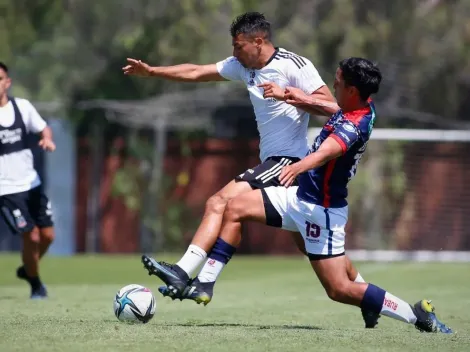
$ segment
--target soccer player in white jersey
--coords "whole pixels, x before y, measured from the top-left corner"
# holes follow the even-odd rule
[[[353,282],[348,277],[348,261],[345,255],[345,229],[348,217],[347,186],[356,173],[359,161],[366,150],[376,117],[375,107],[369,96],[378,92],[382,76],[378,67],[369,60],[361,58],[348,58],[340,62],[336,74],[334,88],[338,103],[341,109],[330,117],[315,140],[307,155],[299,161],[283,167],[279,178],[281,186],[253,190],[240,195],[229,201],[225,210],[222,228],[220,235],[226,245],[213,259],[209,259],[204,268],[192,284],[189,294],[195,296],[200,303],[208,303],[211,299],[211,292],[207,292],[208,285],[203,283],[203,278],[215,281],[221,270],[241,240],[241,223],[250,220],[292,231],[299,231],[302,235],[311,265],[329,297],[334,301],[359,307],[367,311],[387,316],[412,325],[424,332],[452,333],[451,329],[437,319],[430,301],[422,300],[412,306],[389,292],[373,284]],[[294,97],[293,101],[304,101],[307,99],[298,99]],[[293,185],[297,179],[298,185]]]
[[[29,101],[25,99],[10,97],[6,94],[11,84],[7,66],[0,62],[0,220],[6,229],[13,233],[22,235],[23,242],[22,257],[23,265],[17,269],[17,277],[27,281],[31,287],[31,299],[39,299],[47,297],[47,290],[40,280],[39,271],[39,260],[47,251],[54,238],[54,233],[50,203],[42,188],[40,179],[34,167],[33,155],[28,143],[27,133],[39,133],[41,138],[38,146],[47,151],[55,151],[55,146],[50,129]]]
[[[172,80],[192,82],[224,81],[228,80],[243,82],[248,90],[255,114],[260,138],[260,154],[261,164],[249,169],[237,177],[207,201],[204,217],[186,253],[174,266],[143,255],[142,260],[149,273],[157,275],[167,284],[170,290],[165,287],[159,289],[162,294],[180,298],[188,297],[182,295],[193,272],[205,261],[206,257],[213,258],[224,246],[223,240],[217,238],[221,228],[223,215],[227,202],[238,195],[257,189],[279,185],[278,177],[282,167],[300,160],[308,150],[307,134],[309,117],[308,111],[329,116],[338,109],[333,96],[314,66],[308,59],[274,46],[271,41],[270,24],[261,13],[251,12],[236,17],[231,26],[233,56],[215,64],[203,65],[186,64],[164,67],[152,67],[140,60],[128,59],[128,65],[123,68],[125,74],[158,77]],[[327,104],[310,105],[308,109],[302,110],[285,102],[284,93],[287,86],[296,88],[318,101],[327,102]],[[349,265],[349,276],[351,280],[364,281],[353,265]],[[376,326],[377,316],[366,318],[367,312],[363,312],[367,327]],[[301,251],[305,254],[304,243],[297,233],[294,238]]]

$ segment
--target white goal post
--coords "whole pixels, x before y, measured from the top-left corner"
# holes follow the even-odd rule
[[[372,131],[371,140],[385,140],[408,141],[420,141],[443,142],[470,142],[470,130],[437,130],[415,129],[395,129],[377,128]],[[312,142],[321,130],[321,128],[310,128],[308,132],[308,140]]]

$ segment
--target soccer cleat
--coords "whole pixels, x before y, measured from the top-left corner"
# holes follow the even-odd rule
[[[214,282],[202,283],[197,278],[191,281],[190,281],[180,297],[177,297],[181,300],[185,299],[189,299],[194,301],[198,304],[204,303],[204,307],[205,306],[210,303],[213,293]],[[160,293],[164,296],[171,296],[171,292],[167,286],[162,286],[158,288]]]
[[[448,327],[444,324],[438,320],[434,312],[435,308],[434,307],[429,300],[421,300],[415,304],[412,308],[417,318],[415,325],[417,329],[423,332],[429,332],[436,333],[438,332],[447,334],[451,334],[453,333],[452,329]]]
[[[16,275],[19,279],[26,280],[27,282],[28,278],[25,268],[22,266],[17,268]]]
[[[168,295],[174,299],[180,297],[187,286],[187,283],[189,279],[188,275],[180,268],[176,265],[174,265],[164,262],[158,262],[154,259],[143,254],[142,258],[142,262],[144,266],[148,271],[149,275],[155,275],[161,279],[168,287]]]
[[[38,289],[32,290],[30,298],[34,300],[43,299],[47,298],[48,296],[46,287],[43,285],[41,285]]]
[[[377,314],[373,312],[363,310],[362,308],[361,310],[362,314],[365,324],[365,328],[375,328],[375,327],[378,323],[378,319],[380,318],[380,314]]]
[[[48,295],[46,287],[42,284],[39,285],[39,287],[34,287],[33,289],[33,285],[30,280],[30,279],[27,274],[25,269],[24,266],[20,266],[22,267],[17,268],[16,275],[18,278],[27,281],[31,286],[31,294],[30,298],[33,299],[44,299],[48,297]]]

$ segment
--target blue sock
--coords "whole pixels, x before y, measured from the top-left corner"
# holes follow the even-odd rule
[[[218,277],[222,271],[224,267],[229,261],[236,250],[235,247],[227,243],[223,239],[218,238],[213,248],[209,255],[205,264],[198,275],[197,280],[202,283],[207,283],[207,285],[213,286]]]
[[[218,238],[209,255],[208,254],[208,258],[213,259],[220,262],[224,264],[227,264],[235,252],[237,248],[229,244],[220,238]]]
[[[361,303],[361,308],[366,311],[372,312],[380,315],[385,297],[386,291],[372,284],[368,284],[368,286],[365,293]]]

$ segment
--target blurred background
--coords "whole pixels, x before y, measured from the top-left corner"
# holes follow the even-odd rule
[[[57,238],[51,249],[51,254],[101,253],[179,252],[185,249],[200,221],[206,200],[235,176],[258,163],[258,135],[251,105],[244,85],[233,82],[191,84],[170,82],[154,78],[131,78],[123,75],[121,69],[128,57],[141,59],[153,65],[169,65],[189,62],[199,64],[214,63],[231,55],[230,22],[244,11],[262,11],[272,23],[274,44],[309,58],[331,89],[337,63],[347,56],[362,56],[378,62],[384,76],[380,92],[375,98],[379,117],[368,150],[350,187],[350,211],[346,247],[362,259],[406,258],[422,251],[470,260],[470,102],[470,0],[404,0],[384,1],[362,0],[298,0],[289,2],[278,0],[182,0],[176,1],[112,0],[17,0],[0,2],[0,60],[8,64],[13,82],[11,95],[30,99],[53,129],[58,149],[48,156],[37,151],[37,163],[53,206]],[[297,254],[289,236],[282,231],[251,223],[244,225],[240,254]],[[21,246],[18,238],[4,233],[0,238],[0,250],[15,251]],[[312,115],[310,140],[326,119]]]

